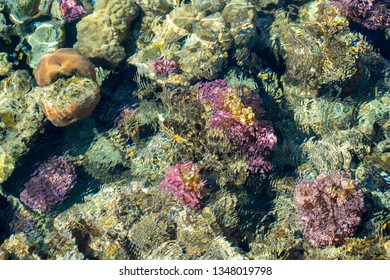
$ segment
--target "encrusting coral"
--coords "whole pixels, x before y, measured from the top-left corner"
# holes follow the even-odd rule
[[[46,162],[42,163],[32,175],[29,181],[25,185],[25,187],[20,196],[21,201],[34,210],[45,211],[50,211],[54,206],[63,202],[68,194],[73,188],[76,182],[76,176],[75,169],[71,162],[66,157],[60,156],[54,156]]]
[[[86,11],[84,10],[83,6],[79,4],[77,0],[60,0],[60,4],[64,19],[68,22],[70,22],[78,19],[86,15]]]
[[[358,226],[362,220],[361,217],[365,209],[362,191],[357,188],[356,181],[351,180],[349,172],[333,172],[326,175],[321,174],[314,180],[303,180],[298,183],[294,192],[294,200],[298,207],[298,223],[303,227],[305,239],[314,247],[322,247],[337,244],[343,244],[346,237],[350,237],[354,235]]]
[[[385,0],[332,0],[331,2],[347,17],[352,20],[360,24],[369,29],[386,29],[390,27],[390,5],[389,1]]]
[[[83,77],[88,77],[95,81],[96,81],[96,75],[94,65],[86,58],[76,49],[68,48],[64,48],[53,51],[48,51],[40,60],[34,72],[34,76],[38,85],[41,86],[46,86],[51,84],[62,75],[68,77],[76,74]]]

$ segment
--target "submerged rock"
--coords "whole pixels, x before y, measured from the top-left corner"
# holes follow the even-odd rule
[[[60,79],[52,84],[45,87],[38,87],[34,89],[34,96],[37,102],[48,119],[56,126],[66,126],[81,119],[90,116],[100,99],[99,87],[95,82],[88,78],[72,77],[68,79]]]

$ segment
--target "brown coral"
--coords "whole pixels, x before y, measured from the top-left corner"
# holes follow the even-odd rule
[[[34,76],[38,85],[41,86],[46,86],[51,84],[61,76],[72,76],[75,74],[85,77],[88,77],[96,81],[96,73],[94,67],[94,65],[77,50],[70,48],[63,48],[54,51],[50,51],[43,55],[38,64],[34,72]]]
[[[314,180],[303,180],[297,184],[294,194],[294,200],[298,207],[298,223],[302,226],[304,231],[303,236],[313,247],[324,247],[330,245],[339,245],[344,243],[346,237],[350,237],[354,235],[358,226],[362,220],[361,217],[365,210],[363,194],[361,190],[357,188],[357,182],[351,179],[350,172],[334,171],[328,174],[321,174]]]

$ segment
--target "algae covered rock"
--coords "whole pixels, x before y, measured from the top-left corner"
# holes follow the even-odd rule
[[[12,172],[15,164],[18,158],[29,150],[29,143],[37,133],[42,125],[43,115],[32,96],[30,81],[32,79],[26,70],[17,70],[0,82],[0,136],[2,140],[0,151],[0,183],[4,182]]]
[[[93,143],[85,154],[86,158],[84,166],[86,172],[90,174],[95,178],[102,180],[106,180],[113,177],[117,172],[114,172],[118,169],[120,170],[126,163],[123,153],[115,144],[104,137],[100,137],[95,143]]]
[[[12,70],[12,63],[10,63],[7,57],[7,53],[1,52],[0,55],[0,76],[9,76],[11,74]]]
[[[35,68],[43,55],[47,52],[55,50],[62,47],[65,41],[65,37],[63,25],[61,21],[57,20],[53,20],[49,22],[42,22],[34,23],[33,33],[26,35],[26,39],[27,43],[31,46],[31,50],[26,50],[27,59],[27,63],[30,67]]]
[[[90,116],[100,99],[99,87],[95,82],[88,78],[72,77],[68,79],[60,79],[48,86],[34,89],[34,96],[37,102],[48,119],[56,126],[66,126],[81,119]]]

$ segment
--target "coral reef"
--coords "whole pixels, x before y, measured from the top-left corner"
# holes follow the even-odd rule
[[[362,191],[358,189],[355,181],[351,180],[349,172],[333,172],[329,174],[317,176],[315,180],[303,180],[297,184],[294,194],[294,200],[298,207],[298,222],[303,227],[305,239],[314,247],[322,247],[334,244],[343,244],[346,237],[350,237],[354,235],[357,227],[361,222],[361,217],[365,209]]]
[[[112,0],[0,0],[0,259],[163,259],[198,260],[265,259],[390,259],[390,84],[388,0]]]
[[[159,185],[162,190],[166,192],[171,192],[176,197],[184,204],[195,210],[199,209],[201,203],[202,197],[201,193],[204,186],[205,182],[200,174],[200,170],[197,164],[195,164],[189,161],[181,164],[177,164],[166,169],[165,173],[165,177],[163,181]]]
[[[249,154],[249,170],[256,173],[258,172],[263,173],[269,171],[271,167],[270,163],[266,159],[275,146],[277,139],[274,133],[271,122],[262,120],[259,117],[264,114],[259,96],[254,92],[250,90],[239,92],[233,88],[228,86],[226,82],[222,80],[217,80],[213,82],[208,82],[198,85],[200,102],[205,103],[210,102],[213,109],[210,121],[210,125],[212,129],[220,130],[227,135],[234,144],[240,149],[240,153]],[[241,100],[238,99],[241,94]]]
[[[32,174],[30,180],[24,185],[24,189],[20,194],[20,198],[22,202],[32,209],[44,212],[48,212],[55,206],[62,203],[73,188],[76,182],[76,176],[75,169],[71,162],[62,156],[55,156],[38,166],[37,170]]]
[[[53,83],[61,76],[69,77],[75,75],[83,77],[88,77],[95,81],[96,81],[96,75],[95,71],[94,66],[90,61],[83,56],[81,54],[78,50],[70,48],[64,48],[54,51],[50,51],[43,55],[34,71],[34,76],[38,85],[41,86],[47,86]]]
[[[348,21],[340,15],[340,12],[326,1],[316,1],[308,4],[301,8],[300,16],[298,22],[291,21],[285,12],[278,12],[275,21],[271,26],[270,37],[273,47],[279,58],[285,59],[286,68],[285,79],[289,84],[298,85],[303,90],[311,91],[311,95],[318,95],[318,91],[323,85],[331,83],[336,83],[343,86],[355,76],[359,74],[362,68],[361,64],[363,59],[369,60],[374,54],[371,47],[364,39],[362,35],[350,32],[348,25]],[[339,56],[338,53],[343,53],[343,56]]]
[[[226,65],[229,56],[227,51],[233,46],[233,39],[221,13],[212,8],[209,9],[198,1],[195,5],[185,4],[176,7],[162,19],[158,21],[154,21],[146,17],[145,21],[150,20],[151,24],[145,24],[145,28],[152,24],[151,30],[144,30],[149,34],[150,39],[146,38],[147,42],[140,47],[140,51],[136,53],[128,59],[129,63],[137,66],[139,75],[145,76],[162,83],[161,78],[157,77],[151,69],[155,60],[162,56],[169,60],[172,59],[178,63],[185,76],[189,79],[198,79],[205,78],[209,80],[217,78],[218,74],[223,70]]]
[[[37,102],[48,119],[56,126],[66,126],[79,120],[90,116],[100,99],[99,87],[95,82],[88,78],[81,78],[74,76],[67,79],[60,79],[49,85],[44,87],[38,87],[34,89],[34,96]]]

